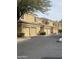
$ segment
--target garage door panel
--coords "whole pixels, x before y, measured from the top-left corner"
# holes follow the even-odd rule
[[[23,31],[25,34],[24,36],[26,37],[29,36],[29,28],[24,28]]]
[[[50,29],[48,29],[48,34],[50,34]]]
[[[36,36],[36,28],[31,28],[30,31],[30,35],[32,36]]]
[[[50,34],[50,29],[47,29],[43,30],[47,33],[45,34],[48,35]]]
[[[44,30],[46,34],[47,36],[47,29]]]

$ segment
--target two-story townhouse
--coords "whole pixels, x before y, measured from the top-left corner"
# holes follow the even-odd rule
[[[53,32],[54,34],[58,34],[58,21],[53,21]]]
[[[19,37],[23,36],[24,37],[33,36],[37,36],[39,33],[44,32],[47,34],[45,35],[49,35],[54,33],[58,33],[58,23],[54,21],[44,18],[35,17],[33,14],[29,13],[28,14],[24,14],[20,19],[19,21],[18,19],[17,28],[17,32]]]
[[[30,13],[26,14],[25,13],[22,17],[21,19],[20,17],[20,21],[19,19],[17,26],[18,24],[17,28],[18,28],[17,32],[18,30],[18,36],[21,36],[21,33],[24,34],[22,36],[26,37],[29,36],[36,36],[37,34],[36,30],[37,32],[37,28],[35,27],[39,27],[39,25],[35,23],[35,17]]]
[[[63,20],[59,21],[58,25],[58,29],[59,33],[62,33],[62,21]]]

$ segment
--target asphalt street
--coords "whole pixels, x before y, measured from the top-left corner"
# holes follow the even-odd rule
[[[56,42],[59,38],[59,36],[36,36],[38,37],[33,37],[30,39],[29,40],[18,43],[17,44],[17,59],[62,59],[62,43],[58,42]]]

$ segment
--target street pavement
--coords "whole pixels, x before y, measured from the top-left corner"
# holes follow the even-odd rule
[[[23,41],[19,43],[17,43],[17,59],[62,59],[62,43],[60,42],[56,42],[59,38],[61,36],[57,35],[59,36],[43,36],[31,37],[31,39],[24,41]]]

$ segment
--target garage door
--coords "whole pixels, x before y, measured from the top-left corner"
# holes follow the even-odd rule
[[[36,28],[31,28],[30,31],[30,36],[36,36]]]
[[[45,34],[48,35],[50,34],[50,29],[47,29],[43,30],[47,33]]]
[[[48,30],[47,29],[43,30],[45,31],[46,35],[48,35]]]
[[[48,36],[50,33],[50,29],[48,29]]]
[[[23,31],[25,34],[24,36],[26,37],[29,36],[29,28],[24,28]]]

